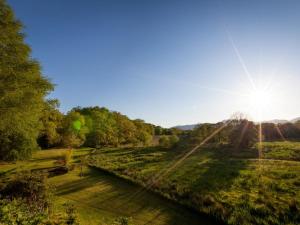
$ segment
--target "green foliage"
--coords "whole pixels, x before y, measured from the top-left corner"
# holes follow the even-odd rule
[[[48,213],[44,211],[33,211],[28,207],[27,203],[19,199],[9,200],[5,199],[1,199],[3,200],[0,200],[0,224],[7,225],[17,225],[15,224],[22,225],[32,225],[51,224],[51,221],[49,220]]]
[[[1,191],[1,197],[8,199],[17,199],[22,198],[28,205],[30,207],[32,206],[34,210],[46,210],[50,208],[52,203],[52,192],[50,191],[50,187],[47,182],[46,176],[41,173],[34,173],[23,171],[25,172],[18,173],[14,176],[12,180],[5,185]]]
[[[176,145],[179,141],[179,139],[177,135],[171,135],[169,138],[170,145],[172,146]]]
[[[113,145],[116,145],[118,141],[117,138],[116,122],[113,117],[113,116],[110,112],[110,111],[105,108],[93,107],[89,108],[80,108],[74,109],[77,111],[75,112],[80,112],[86,119],[89,123],[88,125],[89,131],[85,144],[86,146],[93,147]]]
[[[88,134],[88,129],[85,125],[85,118],[79,112],[71,111],[65,116],[64,117],[62,123],[63,128],[62,129],[62,142],[63,146],[71,148],[72,147],[78,147],[82,145],[85,141],[86,137],[87,132]]]
[[[163,135],[165,136],[161,136],[159,140],[159,145],[162,147],[167,148],[174,147],[179,141],[179,139],[177,135],[168,135],[170,136]]]
[[[160,146],[165,148],[169,147],[169,138],[168,137],[164,135],[165,136],[161,136],[159,139],[159,144]]]
[[[45,104],[43,111],[41,120],[42,122],[42,128],[39,134],[38,141],[39,146],[43,148],[47,148],[59,145],[61,141],[61,137],[59,132],[62,127],[63,114],[58,110],[59,104],[58,100],[54,99],[55,100],[48,100]]]
[[[22,32],[22,24],[16,20],[10,7],[6,4],[4,0],[0,0],[0,5],[0,85],[0,160],[13,160],[26,158],[30,157],[33,150],[37,148],[36,138],[37,138],[40,126],[40,119],[44,104],[44,98],[53,87],[51,83],[46,78],[41,75],[41,71],[39,63],[30,57],[31,50],[29,46],[24,43],[24,35]]]
[[[113,115],[116,122],[116,131],[118,139],[118,141],[117,139],[118,145],[123,145],[135,143],[137,142],[136,134],[137,130],[137,128],[133,122],[128,117],[117,112],[113,112]]]
[[[17,174],[1,189],[0,212],[0,219],[1,223],[6,224],[46,224],[48,220],[52,207],[53,200],[52,199],[53,196],[44,174],[38,173],[23,172]]]
[[[153,138],[154,130],[152,125],[150,124],[145,123],[143,120],[135,120],[133,121],[136,127],[136,137],[139,143],[143,144],[145,146],[149,146],[151,143]]]
[[[68,203],[64,204],[65,212],[64,214],[58,213],[54,211],[54,202],[53,187],[48,184],[47,177],[42,173],[33,173],[24,171],[19,173],[18,173],[0,189],[1,196],[0,203],[0,224],[11,225],[48,225],[52,224],[61,225],[79,225],[79,220],[74,206]]]
[[[263,140],[268,141],[278,141],[295,140],[299,140],[300,138],[300,123],[298,122],[294,123],[275,124],[271,123],[262,123],[261,128],[262,126],[262,134]]]
[[[81,108],[78,107],[72,110],[84,116],[89,132],[87,133],[86,138],[84,145],[90,147],[103,147],[108,146],[131,145],[136,145],[141,144],[146,146],[152,144],[153,134],[153,126],[150,124],[148,124],[141,120],[130,120],[128,117],[117,112],[112,112],[105,108],[93,107]]]
[[[258,138],[258,134],[257,129],[254,123],[250,121],[246,120],[238,120],[233,126],[233,128],[229,136],[229,141],[230,145],[231,145],[238,149],[249,148],[253,146],[257,142]]]
[[[228,136],[230,132],[230,127],[226,126],[226,128],[220,129],[220,128],[224,126],[224,123],[220,123],[214,124],[207,123],[196,126],[191,132],[187,134],[187,139],[189,140],[185,140],[190,144],[199,144],[204,141],[206,142],[204,143],[227,143],[228,141]],[[216,130],[220,130],[217,132],[212,136],[211,136]],[[207,140],[205,140],[209,137],[211,137]]]

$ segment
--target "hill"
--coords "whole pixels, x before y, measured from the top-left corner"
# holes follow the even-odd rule
[[[300,117],[298,117],[291,120],[292,123],[296,123],[296,122],[300,121]]]
[[[294,123],[298,121],[300,121],[300,117],[297,117],[291,120],[279,119],[267,120],[262,122],[264,123],[268,123],[281,124],[287,123],[291,122],[289,123]],[[174,128],[176,128],[182,130],[192,130],[197,126],[201,124],[199,123],[195,124],[185,125],[183,125],[174,126]],[[226,121],[225,119],[223,122]]]
[[[186,130],[193,130],[196,126],[201,125],[199,123],[197,124],[183,125],[174,126],[173,128],[177,128],[177,129],[185,131]]]

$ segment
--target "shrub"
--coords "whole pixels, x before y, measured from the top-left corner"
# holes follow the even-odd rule
[[[7,199],[3,199],[1,200],[0,201],[0,224],[9,224],[13,225],[16,224],[20,225],[37,224],[35,225],[42,224],[51,224],[49,219],[48,212],[46,211],[35,211],[31,210],[31,209],[26,202],[20,199],[9,200]]]
[[[173,146],[177,144],[179,140],[178,136],[176,135],[171,135],[169,138],[170,145]]]
[[[163,137],[160,137],[159,141],[159,145],[162,147],[166,147],[164,148],[169,147],[169,140],[167,136],[162,136]]]
[[[173,146],[178,143],[179,139],[177,135],[173,135],[169,136],[161,136],[159,140],[159,144],[161,147],[168,148]]]
[[[46,181],[46,177],[44,174],[38,173],[23,172],[18,174],[10,181],[5,185],[4,185],[0,191],[2,199],[0,199],[0,224],[18,224],[22,225],[33,224],[45,224],[45,222],[49,221],[49,215],[51,211],[52,207],[52,193],[49,186]]]
[[[45,174],[40,173],[22,172],[14,177],[9,183],[5,185],[1,191],[1,197],[12,200],[15,199],[23,199],[27,203],[29,207],[40,210],[47,210],[52,204],[52,192],[50,191],[50,187],[47,183]]]

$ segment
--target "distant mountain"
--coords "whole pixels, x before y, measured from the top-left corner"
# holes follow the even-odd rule
[[[262,122],[264,123],[270,123],[279,124],[290,123],[294,123],[298,121],[300,121],[300,117],[296,117],[298,118],[295,118],[291,120],[280,119],[276,119],[265,121]],[[197,126],[201,124],[199,123],[197,124],[184,125],[180,125],[173,127],[181,130],[192,130]],[[226,122],[226,120],[225,120],[221,122]]]
[[[290,121],[289,120],[279,119],[275,119],[271,120],[263,121],[263,123],[269,123],[280,124],[289,123]]]
[[[293,123],[297,123],[295,122],[300,121],[300,117],[298,117],[290,121]]]
[[[173,127],[176,128],[180,130],[192,130],[198,125],[200,124],[192,124],[188,125],[180,125]]]
[[[265,121],[262,122],[269,123],[279,124],[290,123],[294,123],[300,120],[300,117],[296,117],[298,118],[295,118],[291,120],[277,119]]]

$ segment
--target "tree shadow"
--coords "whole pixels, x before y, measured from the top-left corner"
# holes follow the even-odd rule
[[[116,218],[120,216],[132,217],[135,223],[140,225],[145,224],[152,224],[193,225],[207,225],[218,224],[211,219],[192,210],[187,209],[156,194],[145,190],[142,195],[136,195],[141,189],[141,187],[121,178],[102,172],[101,170],[90,168],[88,173],[85,177],[76,179],[58,186],[57,187],[57,196],[71,198],[79,202],[79,204],[84,204],[96,210],[106,211],[115,214]]]
[[[256,155],[255,150],[253,154],[246,151],[235,152],[231,149],[221,148],[219,149],[217,148],[213,150],[209,149],[200,149],[200,151],[210,151],[210,158],[203,162],[198,162],[198,166],[202,172],[195,176],[194,180],[191,186],[193,191],[201,190],[203,192],[208,191],[212,192],[223,191],[228,190],[232,185],[236,178],[240,175],[240,171],[246,169],[249,164],[248,155],[251,158]]]
[[[195,178],[192,184],[192,190],[197,191],[201,190],[203,192],[209,191],[210,192],[226,191],[231,187],[234,181],[239,175],[241,170],[245,169],[249,163],[245,160],[222,159],[223,161],[213,159],[200,166],[202,166],[206,169],[204,173]]]

